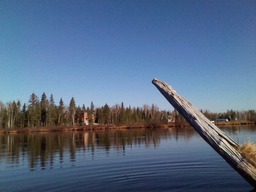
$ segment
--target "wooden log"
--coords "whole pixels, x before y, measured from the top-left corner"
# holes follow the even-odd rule
[[[229,165],[234,169],[247,181],[256,189],[256,168],[239,153],[238,149],[239,145],[230,138],[214,124],[208,119],[195,107],[188,101],[184,98],[179,95],[173,88],[166,83],[162,82],[155,78],[151,81],[163,95],[172,105],[190,124],[209,145],[223,158],[224,158]]]

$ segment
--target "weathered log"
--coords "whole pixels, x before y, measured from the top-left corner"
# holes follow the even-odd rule
[[[256,188],[256,168],[239,153],[238,149],[239,145],[230,138],[213,123],[203,115],[200,111],[184,98],[179,95],[173,88],[166,83],[162,82],[155,78],[151,81],[163,95],[172,105],[190,124],[209,145],[223,158],[224,158],[229,165],[234,169],[246,180],[254,187]]]

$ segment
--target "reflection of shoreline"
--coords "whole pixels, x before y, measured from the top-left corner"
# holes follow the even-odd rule
[[[181,139],[189,140],[195,133],[192,128],[171,128],[167,129],[140,129],[99,131],[71,132],[40,133],[20,134],[12,134],[0,135],[0,161],[3,160],[11,164],[16,164],[25,159],[28,160],[30,169],[33,170],[38,167],[45,170],[47,166],[53,166],[53,161],[59,160],[59,162],[63,162],[65,158],[69,157],[71,162],[75,162],[77,151],[83,151],[93,156],[95,150],[105,150],[107,154],[111,150],[121,151],[125,155],[127,147],[129,148],[142,145],[146,147],[158,147],[161,141],[161,140],[172,139],[176,140]],[[68,152],[71,156],[64,156]]]
[[[21,163],[25,158],[29,163],[29,167],[32,171],[39,167],[43,169],[49,168],[53,168],[55,161],[59,161],[62,167],[62,162],[69,161],[74,163],[77,157],[78,151],[84,151],[83,153],[88,157],[93,158],[96,150],[101,150],[106,152],[107,154],[114,151],[120,152],[121,151],[124,156],[126,154],[126,150],[131,148],[140,146],[157,148],[163,140],[183,140],[188,141],[193,138],[197,137],[201,139],[192,127],[173,127],[166,129],[130,129],[99,131],[71,132],[38,133],[22,134],[12,134],[0,135],[0,162],[7,162],[13,165]],[[239,130],[255,131],[255,127],[245,127],[241,128],[240,126],[236,129],[225,128],[233,134],[238,129]]]

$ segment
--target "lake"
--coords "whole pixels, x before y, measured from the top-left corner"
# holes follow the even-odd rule
[[[95,131],[70,133],[43,133],[8,135],[0,135],[0,191],[91,191],[187,191],[253,191],[252,187],[217,154],[192,128],[151,129]],[[242,143],[248,140],[256,142],[256,126],[240,126],[242,127],[222,128],[225,132],[237,142]]]

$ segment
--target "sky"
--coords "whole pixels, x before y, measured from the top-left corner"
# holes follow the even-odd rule
[[[171,106],[151,82],[154,77],[171,85],[175,90],[198,108],[215,112],[223,112],[230,109],[237,110],[256,110],[256,1],[252,0],[119,0],[41,0],[0,0],[0,100],[4,103],[19,100],[23,103],[27,103],[31,94],[35,93],[40,99],[44,91],[49,98],[52,93],[57,106],[61,97],[67,106],[73,96],[77,105],[89,106],[92,101],[96,107],[100,107],[107,103],[110,106],[123,102],[125,106],[140,107],[154,104],[164,110],[173,110]]]

